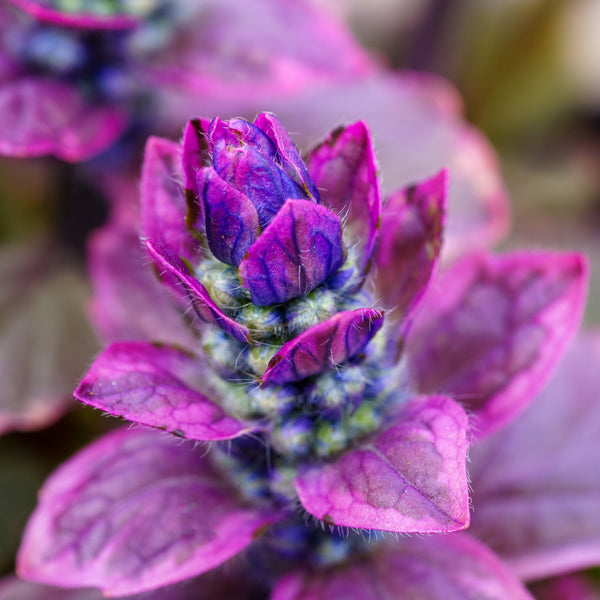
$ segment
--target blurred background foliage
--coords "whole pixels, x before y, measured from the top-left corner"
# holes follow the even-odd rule
[[[600,324],[600,201],[600,0],[369,0],[317,0],[348,22],[356,37],[383,63],[397,68],[436,72],[453,82],[462,96],[466,117],[489,136],[498,151],[513,207],[514,221],[511,236],[503,246],[583,250],[592,258],[592,282],[586,323]],[[106,207],[97,190],[90,187],[77,169],[53,159],[1,159],[0,164],[0,240],[4,245],[30,238],[49,238],[47,277],[51,280],[54,252],[69,254],[69,269],[81,273],[84,269],[84,243],[86,236],[106,219]],[[75,407],[54,426],[35,433],[13,433],[0,437],[0,572],[10,572],[24,523],[34,505],[36,492],[49,472],[76,449],[117,423],[87,408]],[[73,387],[98,345],[82,314],[77,330],[67,334],[77,360],[72,379]],[[6,301],[4,290],[0,294],[0,326],[5,327],[19,319]],[[20,310],[28,303],[28,289],[21,289]],[[8,349],[0,347],[0,371]],[[85,297],[86,289],[77,289],[76,297]],[[3,269],[3,285],[11,275]]]

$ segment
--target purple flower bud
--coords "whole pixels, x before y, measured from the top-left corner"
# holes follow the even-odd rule
[[[214,256],[220,261],[239,267],[243,285],[250,292],[254,304],[267,305],[282,303],[310,292],[341,267],[345,259],[340,219],[333,211],[318,205],[319,194],[298,151],[284,128],[274,115],[262,113],[253,124],[241,119],[222,120],[216,117],[203,132],[203,122],[196,120],[189,125],[184,136],[183,159],[186,182],[196,199],[196,212],[204,216],[207,243]]]

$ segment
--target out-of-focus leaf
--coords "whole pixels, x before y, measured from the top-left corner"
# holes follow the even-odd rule
[[[47,241],[40,241],[33,244],[6,248],[0,252],[0,281],[4,282],[0,290],[0,434],[13,429],[24,430],[40,428],[57,419],[69,405],[74,386],[96,349],[96,343],[83,312],[87,290],[81,274]]]

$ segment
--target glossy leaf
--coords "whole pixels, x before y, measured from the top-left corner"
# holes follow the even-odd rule
[[[324,141],[311,151],[308,160],[308,169],[313,180],[320,193],[323,204],[333,210],[345,219],[351,234],[350,242],[358,245],[357,268],[363,277],[369,268],[381,211],[381,201],[376,160],[369,131],[365,122],[361,121],[349,126],[337,129]]]
[[[0,255],[0,279],[5,283],[0,291],[0,379],[2,383],[0,394],[0,434],[14,429],[23,430],[37,429],[48,425],[62,415],[72,404],[72,385],[97,349],[97,344],[83,311],[87,291],[82,274],[49,242],[30,240],[28,246],[6,247]]]
[[[88,104],[76,89],[64,83],[39,77],[15,79],[0,88],[0,154],[22,157],[51,154],[67,161],[80,161],[88,159],[104,150],[115,142],[125,129],[125,118],[117,108]]]
[[[413,400],[405,408],[393,424],[330,463],[310,467],[297,476],[295,486],[301,503],[308,512],[327,523],[342,526],[398,532],[448,532],[463,529],[469,525],[469,508],[466,469],[466,463],[468,420],[462,408],[450,399],[442,396],[431,396]]]
[[[579,324],[585,299],[587,279],[587,266],[582,256],[573,254],[533,253],[515,253],[502,256],[476,255],[467,258],[447,270],[439,279],[424,304],[408,337],[407,348],[410,372],[420,393],[443,393],[458,399],[472,413],[475,435],[482,437],[503,426],[523,410],[543,387],[566,348]]]
[[[344,251],[341,234],[341,224],[339,219],[334,213],[319,205],[307,200],[287,200],[268,227],[250,248],[239,269],[243,287],[249,290],[254,304],[261,305],[269,305],[285,302],[293,298],[303,296],[322,283],[344,263]]]
[[[171,254],[165,249],[156,247],[150,242],[145,242],[149,253],[156,262],[162,277],[168,276],[167,282],[176,286],[180,291],[181,295],[191,301],[196,315],[204,322],[217,324],[224,330],[240,341],[248,341],[250,334],[247,327],[238,323],[229,317],[215,304],[202,284],[189,274],[189,270],[180,258]]]
[[[94,362],[74,393],[75,397],[84,403],[136,422],[165,430],[181,437],[202,440],[230,439],[247,433],[254,428],[228,415],[219,405],[198,390],[207,388],[204,373],[207,368],[198,358],[168,346],[155,346],[140,342],[120,342],[107,347]]]
[[[154,245],[166,248],[172,253],[191,262],[196,262],[202,253],[198,240],[193,237],[186,228],[187,205],[182,187],[183,171],[181,164],[181,149],[178,144],[159,137],[150,137],[146,144],[141,180],[141,222],[142,236],[151,241]]]
[[[197,190],[206,220],[206,236],[212,254],[220,261],[237,266],[259,234],[259,220],[257,211],[254,205],[247,196],[238,191],[220,177],[212,167],[206,167],[199,172]]]
[[[279,385],[300,380],[321,373],[342,363],[353,357],[361,351],[383,325],[383,312],[365,308],[352,311],[343,311],[324,321],[311,327],[287,343],[273,356],[261,380],[262,385]]]
[[[59,468],[49,479],[41,490],[39,504],[28,525],[18,557],[18,571],[21,576],[42,583],[67,587],[99,587],[105,595],[123,596],[149,590],[189,578],[214,568],[245,548],[264,527],[278,518],[274,511],[247,507],[210,463],[203,452],[152,430],[121,431],[110,434],[89,446]]]
[[[414,599],[422,600],[534,600],[531,596],[499,559],[481,544],[463,534],[449,536],[435,536],[424,538],[403,538],[394,543],[390,543],[348,564],[320,571],[298,571],[283,578],[276,586],[270,600],[326,600],[337,598],[348,600]]]
[[[474,495],[473,533],[492,547],[513,569],[520,577],[530,580],[597,565],[600,561],[600,517],[596,508],[600,500],[600,472],[596,466],[600,450],[600,332],[594,330],[578,338],[546,389],[521,416],[502,431],[478,444],[471,454],[471,472]]]
[[[425,181],[392,194],[387,200],[383,212],[382,221],[374,258],[375,266],[375,283],[378,297],[383,305],[393,310],[390,318],[405,319],[423,298],[440,257],[447,195],[449,182],[447,171],[443,171],[434,177]]]

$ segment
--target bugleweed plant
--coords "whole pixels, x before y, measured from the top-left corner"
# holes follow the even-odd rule
[[[479,252],[439,268],[450,173],[444,171],[382,200],[370,134],[362,121],[337,130],[302,159],[277,117],[263,112],[251,123],[241,119],[188,122],[181,145],[155,137],[148,142],[141,181],[141,236],[154,268],[188,326],[183,344],[166,343],[160,339],[113,342],[98,356],[74,393],[80,401],[147,427],[127,428],[106,435],[59,468],[42,489],[38,507],[27,528],[18,561],[19,574],[31,580],[64,587],[98,587],[109,596],[124,596],[159,588],[204,574],[189,585],[156,592],[160,598],[270,597],[274,600],[404,598],[530,598],[526,590],[491,551],[467,534],[412,536],[390,534],[449,534],[469,527],[470,513],[466,461],[469,444],[502,428],[526,408],[545,384],[579,324],[587,279],[585,262],[580,255],[536,252],[495,255]],[[226,581],[237,592],[219,591]]]

